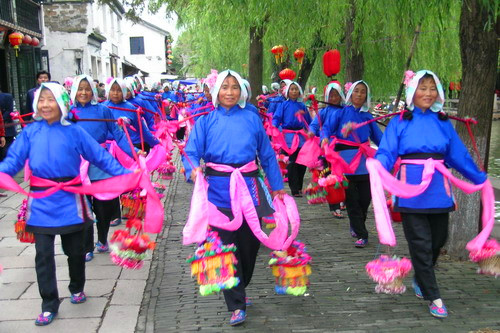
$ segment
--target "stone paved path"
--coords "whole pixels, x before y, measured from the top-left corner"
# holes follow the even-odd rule
[[[349,234],[347,218],[337,221],[330,217],[326,206],[308,206],[304,197],[297,200],[302,220],[301,231],[298,238],[306,243],[313,260],[311,283],[307,296],[299,297],[275,295],[270,271],[266,266],[269,250],[262,246],[258,257],[254,277],[247,291],[254,304],[249,308],[247,321],[236,329],[227,324],[229,314],[226,309],[222,296],[200,297],[185,260],[193,251],[193,246],[181,246],[181,233],[188,211],[192,187],[177,176],[170,184],[172,196],[166,202],[166,216],[168,225],[161,236],[154,258],[136,329],[137,332],[186,332],[191,331],[214,332],[238,331],[245,332],[410,332],[466,332],[483,328],[500,329],[500,280],[476,274],[474,264],[467,262],[455,262],[444,259],[438,263],[437,274],[443,297],[450,312],[449,318],[444,320],[432,318],[428,312],[426,302],[416,298],[410,287],[406,293],[399,296],[374,293],[374,283],[365,275],[364,264],[373,259],[377,251],[373,217],[369,216],[370,242],[366,249],[356,249]],[[395,224],[399,244],[395,250],[395,254],[408,256],[407,249],[400,224]]]

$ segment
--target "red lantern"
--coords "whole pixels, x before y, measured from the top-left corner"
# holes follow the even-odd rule
[[[39,39],[35,37],[33,37],[32,40],[31,45],[35,47],[39,45],[40,43]]]
[[[455,90],[455,83],[454,82],[450,82],[449,86],[449,90],[451,91]]]
[[[172,65],[173,61],[171,60],[167,60],[167,63],[168,65]]]
[[[168,55],[169,54],[172,54],[172,50],[167,50]]]
[[[293,54],[295,58],[301,67],[305,54],[305,52],[304,48],[300,48],[296,50],[295,50],[294,54]]]
[[[296,76],[296,74],[292,69],[286,68],[287,69],[283,69],[279,74],[279,77],[283,80],[287,79],[289,80],[293,80]]]
[[[19,46],[22,42],[24,36],[23,34],[18,32],[14,32],[9,35],[9,41],[11,45],[12,45],[16,52],[16,56],[17,58],[19,47]]]
[[[24,44],[30,45],[32,42],[32,37],[28,35],[24,35],[22,42]]]
[[[340,52],[336,49],[332,50],[330,50],[326,52],[323,56],[323,71],[325,75],[329,77],[337,74],[340,70],[341,61],[341,57]]]

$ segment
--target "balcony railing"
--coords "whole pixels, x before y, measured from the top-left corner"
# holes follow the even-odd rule
[[[0,3],[0,19],[9,22],[14,23],[14,19],[12,11],[12,1],[10,0],[1,0]]]
[[[31,0],[15,0],[16,5],[17,25],[28,29],[37,32],[41,33],[41,30],[39,20],[40,5]],[[4,0],[1,1],[4,2]]]

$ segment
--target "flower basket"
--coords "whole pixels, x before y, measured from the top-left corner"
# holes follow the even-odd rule
[[[318,179],[318,184],[323,187],[324,187],[326,192],[327,192],[326,199],[329,204],[337,204],[345,201],[345,189],[348,185],[347,179],[344,176],[340,177],[336,175],[330,174],[324,177],[324,172],[322,177]],[[329,170],[328,168],[323,171],[328,172]]]
[[[402,218],[400,213],[399,212],[395,212],[394,209],[392,202],[392,199],[388,199],[387,201],[387,205],[389,209],[392,221],[395,222],[402,222]]]
[[[141,220],[135,218],[127,220],[126,229],[116,230],[113,234],[110,240],[110,245],[111,251],[110,255],[113,263],[128,269],[140,269],[143,265],[143,261],[147,256],[147,251],[155,249],[155,242],[151,241],[148,235],[142,233],[142,224]]]
[[[145,214],[146,202],[146,196],[140,196],[141,190],[136,188],[134,191],[123,194],[120,199],[122,207],[122,217],[130,219],[133,218],[143,219]]]
[[[412,265],[410,260],[406,258],[390,257],[386,255],[381,255],[378,259],[368,262],[365,268],[368,275],[372,280],[379,284],[374,288],[377,293],[394,294],[401,294],[406,291],[406,287],[403,282],[404,279],[408,274],[412,268]]]
[[[327,194],[328,194],[324,187],[320,186],[318,183],[312,182],[307,186],[307,187],[304,192],[305,193],[308,204],[312,205],[319,204],[327,203]]]
[[[239,284],[239,278],[234,276],[236,271],[236,266],[237,261],[234,253],[236,250],[235,244],[223,245],[216,231],[210,230],[205,241],[201,243],[195,251],[194,255],[190,256],[186,261],[191,264],[191,276],[196,276],[200,294],[203,296],[211,295],[225,289],[230,289]]]
[[[173,179],[173,175],[176,170],[175,164],[174,166],[171,161],[167,161],[167,162],[161,164],[156,170],[158,173],[160,179],[167,179],[165,180]]]
[[[479,267],[477,272],[480,274],[491,275],[496,277],[500,276],[500,245],[495,239],[491,239],[486,242],[481,250],[477,251],[470,251],[469,257],[472,261],[477,263]]]
[[[276,227],[276,225],[275,220],[273,215],[268,216],[264,217],[263,216],[262,220],[267,230],[268,229],[272,229]]]
[[[275,277],[275,290],[277,294],[288,294],[296,296],[300,296],[304,295],[309,284],[309,279],[308,277],[311,273],[311,266],[310,268],[311,257],[307,254],[305,245],[298,241],[294,241],[292,245],[285,251],[275,251],[271,252],[271,258],[268,265],[271,267],[273,276]]]
[[[287,167],[289,163],[289,156],[288,156],[284,154],[277,154],[277,159],[280,169],[282,176],[285,176],[287,173],[288,172]]]
[[[29,232],[26,231],[26,220],[27,204],[28,200],[24,199],[20,208],[17,218],[17,220],[14,225],[15,231],[17,235],[17,238],[20,242],[25,243],[33,243],[35,242],[35,238],[33,233]]]

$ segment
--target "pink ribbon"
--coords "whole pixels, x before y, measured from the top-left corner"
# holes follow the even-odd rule
[[[344,173],[351,174],[355,173],[361,161],[362,156],[371,157],[375,156],[376,150],[371,148],[368,141],[361,143],[357,143],[350,141],[342,140],[335,138],[330,145],[325,145],[325,156],[327,160],[332,166],[332,173],[337,175],[341,175]],[[358,147],[358,150],[349,164],[340,156],[340,154],[333,149],[337,143],[351,146]]]
[[[314,136],[315,137],[310,138],[305,142],[296,159],[296,163],[304,165],[310,168],[314,168],[318,166],[318,159],[322,152],[320,146],[320,142],[318,137]]]
[[[145,158],[145,164],[147,171],[152,171],[159,167],[158,166],[166,161],[166,157],[167,151],[165,147],[161,144],[157,144],[157,145],[153,147]],[[109,151],[111,155],[117,159],[124,167],[132,170],[138,168],[138,163],[132,158],[128,155],[117,145],[115,141],[107,141],[110,145]]]
[[[215,170],[223,172],[231,172],[230,181],[230,187],[231,209],[234,217],[232,221],[217,209],[215,205],[208,201],[208,185],[201,171],[198,172],[193,192],[190,211],[187,222],[183,230],[183,244],[200,243],[206,239],[207,229],[209,225],[226,230],[234,231],[241,227],[243,220],[243,216],[256,238],[266,246],[274,250],[279,250],[288,248],[297,235],[300,227],[300,219],[294,199],[286,195],[283,202],[275,197],[273,203],[276,209],[274,216],[276,220],[276,227],[268,237],[263,231],[251,196],[246,183],[241,173],[257,170],[256,162],[252,161],[237,169],[227,165],[207,163],[207,165]],[[288,223],[289,219],[292,229],[291,233],[288,237]]]
[[[297,149],[299,145],[299,139],[298,135],[300,134],[307,138],[307,134],[302,130],[292,130],[282,129],[282,133],[275,127],[271,127],[268,133],[272,136],[273,142],[286,152],[288,155],[292,155]],[[294,135],[292,141],[291,147],[289,148],[284,137],[284,133],[293,133]]]
[[[383,167],[379,161],[373,158],[368,158],[366,164],[370,177],[371,191],[377,229],[381,243],[391,246],[396,246],[396,241],[395,236],[393,231],[384,193],[384,188],[392,194],[402,198],[409,198],[417,196],[424,192],[428,187],[436,170],[440,172],[453,184],[468,194],[481,190],[481,198],[483,207],[482,214],[482,231],[473,239],[467,243],[466,249],[470,251],[477,251],[481,249],[491,233],[494,223],[494,193],[490,181],[486,180],[483,184],[474,185],[455,177],[444,165],[443,161],[430,159],[424,160],[402,160],[401,164],[420,164],[424,166],[421,183],[416,185],[408,184],[399,180],[394,177]]]
[[[160,232],[163,221],[163,208],[159,198],[151,183],[148,175],[142,172],[138,173],[132,173],[114,177],[96,182],[90,185],[74,186],[81,183],[80,175],[67,182],[57,182],[37,177],[33,175],[31,177],[31,186],[49,187],[47,190],[39,192],[27,192],[17,184],[13,178],[7,174],[0,172],[0,188],[24,194],[25,195],[37,199],[46,197],[60,190],[77,194],[86,194],[95,195],[99,193],[113,193],[116,198],[122,193],[133,190],[138,187],[147,191],[147,200],[144,230],[150,233],[156,233]]]

